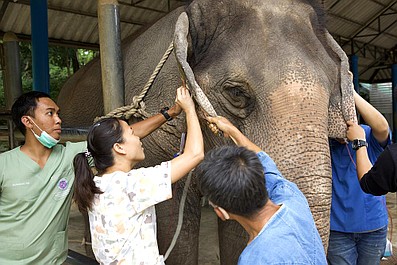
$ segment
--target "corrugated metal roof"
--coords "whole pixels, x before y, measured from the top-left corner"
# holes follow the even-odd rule
[[[83,46],[97,46],[99,42],[97,15],[97,0],[86,0],[82,1],[68,0],[48,0],[48,33],[49,39],[53,42],[58,42],[67,41],[68,45]],[[143,27],[151,24],[166,14],[179,6],[183,5],[187,1],[173,0],[160,0],[128,1],[119,1],[121,33],[122,39],[132,35]],[[0,27],[1,33],[10,32],[16,33],[22,40],[30,38],[31,31],[30,16],[30,2],[27,0],[20,0],[12,1],[0,0],[0,6],[6,6],[6,10],[1,18]]]
[[[391,81],[391,63],[397,63],[396,50],[397,52],[397,0],[332,0],[324,1],[328,16],[327,28],[348,55],[355,54],[359,55],[359,68],[360,80],[364,82],[370,82]]]
[[[397,0],[322,0],[328,13],[327,22],[328,29],[348,55],[355,54],[359,55],[359,65],[360,81],[367,82],[375,82],[391,80],[391,73],[390,64],[396,63],[397,35]],[[61,42],[65,45],[84,47],[98,47],[97,0],[85,0],[81,1],[71,0],[48,0],[48,15],[49,27],[48,32],[50,43],[57,43]],[[119,4],[121,27],[121,35],[122,39],[137,32],[143,27],[151,24],[172,10],[191,1],[177,0],[119,0]],[[0,0],[0,34],[10,31],[16,33],[19,38],[27,41],[30,37],[30,0]]]

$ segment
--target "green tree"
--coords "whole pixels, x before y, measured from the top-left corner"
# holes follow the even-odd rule
[[[67,79],[78,70],[82,66],[86,64],[96,56],[97,56],[97,51],[82,49],[72,48],[57,46],[49,46],[49,63],[50,85],[50,94],[52,98],[56,99],[60,90]],[[32,67],[32,48],[30,42],[20,42],[22,86],[23,92],[31,91],[33,86]],[[3,79],[4,71],[1,71],[0,76],[0,108],[5,106],[4,88]],[[3,69],[4,65],[1,69]]]

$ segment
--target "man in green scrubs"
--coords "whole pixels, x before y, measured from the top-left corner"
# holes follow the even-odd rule
[[[8,265],[19,264],[61,264],[66,260],[68,248],[67,233],[68,221],[73,191],[74,176],[73,161],[75,155],[86,150],[86,142],[72,143],[68,142],[64,145],[58,144],[61,134],[61,120],[59,116],[59,106],[46,94],[35,90],[22,95],[16,101],[12,107],[11,113],[15,124],[25,137],[25,143],[21,146],[7,152],[0,154],[0,264]],[[161,113],[133,125],[137,135],[143,138],[167,121],[165,114]],[[167,112],[168,120],[182,112],[179,106],[175,105]]]

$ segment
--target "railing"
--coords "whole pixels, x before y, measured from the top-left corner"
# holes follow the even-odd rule
[[[3,126],[0,127],[0,141],[4,142],[8,142],[9,149],[11,149],[15,147],[16,145],[15,138],[13,137],[14,133],[14,126],[12,120],[10,111],[8,111],[4,109],[0,109],[0,120],[5,120],[6,122],[7,123],[5,127]],[[6,130],[6,133],[3,132]]]

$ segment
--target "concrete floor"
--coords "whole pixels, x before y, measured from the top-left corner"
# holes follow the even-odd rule
[[[217,231],[217,217],[210,206],[204,206],[202,209],[202,215],[200,231],[199,258],[199,265],[219,265],[219,253]],[[70,216],[69,227],[69,248],[77,252],[85,255],[84,245],[82,245],[82,241],[84,230],[82,223],[83,218],[74,205],[73,204]],[[387,204],[391,218],[389,220],[389,234],[388,238],[392,241],[395,256],[389,258],[381,262],[382,265],[386,265],[397,264],[397,197],[395,193],[391,193],[387,195]]]
[[[397,263],[397,194],[395,193],[390,193],[386,195],[387,205],[387,206],[389,213],[389,226],[388,239],[392,242],[393,248],[393,255],[392,257],[384,258],[384,261],[381,262],[382,265],[396,265]]]

